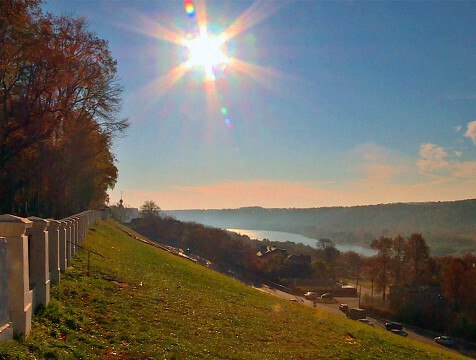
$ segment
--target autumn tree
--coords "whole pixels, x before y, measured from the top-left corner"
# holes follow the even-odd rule
[[[442,275],[442,294],[455,311],[474,309],[474,305],[476,301],[476,256],[468,254],[462,258],[452,258]]]
[[[390,282],[390,265],[392,258],[392,246],[393,242],[391,238],[385,237],[383,236],[378,239],[374,239],[371,243],[371,248],[377,251],[372,262],[373,268],[375,275],[375,283],[378,291],[382,292],[383,301],[386,302],[386,289]]]
[[[109,51],[107,43],[88,30],[84,18],[57,17],[42,13],[38,1],[11,0],[0,2],[0,132],[0,197],[3,201],[0,206],[1,212],[16,211],[22,205],[22,212],[29,210],[39,215],[59,216],[101,205],[107,197],[106,190],[114,185],[117,177],[117,171],[110,148],[113,140],[127,128],[127,120],[117,117],[121,101],[120,96],[122,89],[116,81],[116,63]]]
[[[391,271],[395,285],[400,285],[402,280],[402,275],[404,270],[405,240],[402,236],[398,235],[393,239],[392,244],[392,254]]]
[[[334,243],[330,239],[324,238],[320,238],[322,239],[317,240],[316,244],[318,249],[319,249],[323,256],[324,260],[328,263],[335,263],[340,253],[335,247]]]
[[[161,208],[152,200],[149,200],[144,202],[140,209],[140,213],[143,218],[156,218],[160,217]]]
[[[341,268],[343,268],[343,274],[349,275],[357,277],[361,272],[363,264],[363,260],[361,256],[357,253],[353,251],[346,251],[348,252],[341,253],[338,260],[338,263]]]
[[[417,233],[413,233],[407,240],[405,244],[404,250],[404,254],[405,262],[407,263],[408,273],[409,276],[412,280],[413,285],[417,285],[422,283],[422,281],[426,275],[427,266],[427,262],[430,257],[430,250],[425,240],[421,234]]]

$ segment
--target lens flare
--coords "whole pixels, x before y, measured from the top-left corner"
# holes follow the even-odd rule
[[[184,5],[187,15],[191,18],[195,16],[195,8],[191,0],[185,0]]]

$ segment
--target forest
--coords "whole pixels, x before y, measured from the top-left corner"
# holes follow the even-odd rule
[[[368,246],[373,239],[382,236],[396,236],[400,234],[407,236],[414,232],[422,233],[427,240],[434,255],[453,254],[463,254],[467,252],[476,252],[476,199],[445,202],[403,203],[346,207],[335,207],[300,209],[295,208],[285,209],[269,209],[258,207],[249,207],[236,209],[167,211],[168,214],[180,220],[197,222],[212,226],[223,228],[237,228],[257,230],[270,230],[297,233],[314,239],[329,238],[340,244],[356,244],[364,246]]]
[[[20,1],[0,1],[0,185],[0,213],[9,213],[22,216],[61,217],[85,210],[103,206],[107,198],[107,189],[113,187],[117,178],[117,169],[111,147],[114,139],[122,134],[128,126],[128,120],[117,116],[121,103],[122,88],[116,79],[116,63],[109,50],[107,42],[88,30],[86,19],[66,16],[55,16],[42,12],[40,0]]]

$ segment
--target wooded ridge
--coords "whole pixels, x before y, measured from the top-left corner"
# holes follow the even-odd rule
[[[458,201],[443,202],[401,203],[346,207],[329,207],[300,209],[296,208],[280,209],[268,209],[260,207],[248,207],[236,209],[204,210],[187,210],[167,211],[166,213],[182,221],[192,221],[222,228],[235,228],[283,231],[301,234],[315,239],[324,238],[330,238],[336,243],[359,244],[368,246],[372,240],[382,235],[386,236],[407,235],[416,232],[424,234],[434,254],[462,253],[476,251],[476,198]]]

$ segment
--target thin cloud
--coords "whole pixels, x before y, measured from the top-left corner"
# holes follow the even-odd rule
[[[449,162],[447,160],[448,155],[446,151],[441,147],[437,145],[429,143],[421,145],[420,149],[419,158],[417,162],[417,165],[420,170],[424,172],[432,172],[437,171],[448,170],[449,166]]]
[[[465,132],[465,136],[471,139],[476,146],[476,119],[475,121],[469,122],[467,125],[467,131]]]
[[[473,181],[476,177],[476,161],[460,161],[459,157],[463,154],[457,151],[453,151],[454,156],[450,156],[445,149],[435,144],[427,143],[420,146],[420,156],[417,163],[419,170],[428,175],[434,175],[442,177],[449,181],[462,180],[468,180]]]

